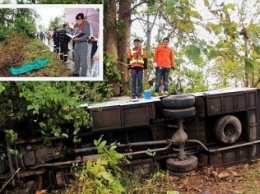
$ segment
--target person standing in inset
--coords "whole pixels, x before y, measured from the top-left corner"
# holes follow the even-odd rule
[[[75,62],[75,66],[73,72],[69,75],[72,76],[83,76],[85,77],[87,73],[87,49],[88,51],[87,44],[88,39],[89,41],[90,31],[90,26],[88,22],[87,21],[83,21],[85,20],[83,12],[76,15],[76,23],[77,23],[79,28],[79,32],[84,34],[83,36],[74,38],[72,40],[76,42],[75,45],[74,52]],[[81,67],[81,72],[80,70]]]
[[[70,37],[65,34],[68,33],[70,34],[70,32],[67,28],[68,26],[67,24],[63,24],[63,28],[59,31],[59,35],[60,49],[61,49],[60,52],[60,60],[61,60],[66,63],[68,58],[68,44],[70,40]]]
[[[132,79],[131,88],[131,95],[132,99],[139,98],[142,96],[143,90],[143,73],[144,69],[147,69],[147,56],[145,51],[141,48],[140,41],[139,39],[134,39],[134,46],[133,48],[129,50],[128,54],[127,59],[128,68],[131,73],[131,81]]]
[[[60,28],[56,27],[55,26],[54,31],[52,35],[54,46],[54,52],[55,52],[57,56],[55,57],[58,57],[60,44],[59,41],[59,29]]]
[[[168,94],[168,80],[170,69],[174,69],[174,59],[173,52],[172,48],[168,47],[169,42],[169,38],[164,38],[163,40],[163,44],[158,46],[157,47],[155,51],[153,62],[154,67],[156,67],[156,77],[155,92],[158,93],[159,93],[159,89],[161,81],[163,81],[162,83],[164,84],[163,89],[164,87],[164,94]]]
[[[43,42],[44,40],[44,36],[43,32],[40,32],[40,38]]]

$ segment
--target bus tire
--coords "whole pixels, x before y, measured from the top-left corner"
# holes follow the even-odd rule
[[[216,136],[219,142],[223,143],[224,144],[232,144],[236,142],[240,136],[242,131],[242,126],[240,121],[237,117],[230,115],[226,115],[217,120],[214,128]]]
[[[188,107],[190,108],[180,109],[174,109],[176,110],[170,109],[163,109],[163,114],[165,118],[172,119],[180,119],[189,118],[195,116],[196,112],[195,107]]]
[[[170,95],[162,99],[162,103],[164,107],[169,108],[178,108],[176,109],[182,108],[186,108],[192,106],[196,105],[195,104],[195,97],[191,95]]]
[[[168,158],[166,161],[166,166],[169,171],[175,172],[179,172],[183,173],[184,172],[188,172],[194,170],[198,168],[198,159],[197,157],[193,155],[189,155],[186,160],[180,160],[177,158]]]

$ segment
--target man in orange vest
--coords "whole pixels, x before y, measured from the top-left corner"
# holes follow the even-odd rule
[[[147,56],[145,51],[141,48],[139,39],[134,39],[134,48],[130,49],[128,53],[127,60],[128,68],[130,72],[131,70],[131,80],[132,78],[131,91],[132,99],[139,98],[142,96],[143,90],[143,73],[144,69],[147,69]],[[137,82],[137,88],[136,85],[136,80]]]
[[[168,94],[168,80],[170,69],[174,69],[174,59],[173,52],[172,48],[168,47],[169,42],[169,38],[164,38],[163,40],[163,44],[158,46],[155,51],[153,62],[155,68],[156,66],[156,77],[155,92],[158,94],[161,81],[163,78],[164,88],[164,94]]]

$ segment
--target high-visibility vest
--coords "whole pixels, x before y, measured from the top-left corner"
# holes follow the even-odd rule
[[[130,62],[131,65],[135,63],[142,64],[143,66],[144,62],[143,57],[143,52],[144,52],[142,48],[141,51],[141,56],[137,56],[137,58],[134,58],[134,55],[135,51],[132,47],[131,52],[131,57],[132,55]]]

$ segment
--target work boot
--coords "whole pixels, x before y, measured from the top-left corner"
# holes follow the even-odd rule
[[[79,77],[79,74],[77,74],[73,72],[68,75],[71,77]]]
[[[60,60],[63,61],[64,57],[63,58],[63,54],[60,54]]]
[[[68,57],[69,56],[64,55],[63,59],[63,63],[64,61],[66,64]]]

